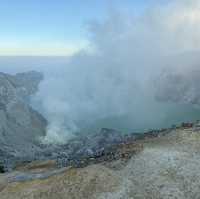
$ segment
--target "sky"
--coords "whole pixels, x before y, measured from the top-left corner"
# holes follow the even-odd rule
[[[94,20],[101,20],[105,18],[111,10],[118,9],[123,13],[137,15],[143,12],[149,5],[153,1],[149,0],[83,0],[31,0],[0,0],[0,56],[65,56],[70,55],[87,46],[87,24]]]

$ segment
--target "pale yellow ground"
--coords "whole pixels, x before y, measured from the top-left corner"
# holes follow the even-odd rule
[[[68,169],[63,173],[55,175],[43,180],[35,180],[27,182],[21,182],[7,183],[7,178],[4,174],[0,176],[0,199],[96,199],[151,199],[200,199],[200,132],[191,129],[185,130],[182,129],[173,131],[165,137],[163,137],[141,141],[144,146],[144,150],[139,153],[130,160],[126,165],[122,166],[123,164],[118,161],[104,165],[100,164],[96,165],[92,165],[81,169]]]

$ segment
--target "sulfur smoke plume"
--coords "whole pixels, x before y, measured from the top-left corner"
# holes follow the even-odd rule
[[[88,46],[77,53],[68,60],[64,66],[59,67],[59,64],[53,68],[45,70],[45,79],[40,86],[40,90],[33,100],[33,105],[45,115],[49,122],[45,142],[62,142],[74,135],[74,134],[98,123],[106,125],[110,122],[116,121],[113,127],[121,122],[125,124],[130,125],[130,129],[137,129],[156,126],[163,123],[166,118],[181,112],[184,108],[173,103],[190,103],[195,101],[198,105],[200,101],[197,94],[199,90],[197,85],[200,73],[196,73],[195,79],[193,71],[198,70],[200,61],[198,57],[200,46],[200,2],[196,0],[182,1],[171,1],[162,5],[156,5],[149,7],[141,16],[128,16],[119,12],[115,12],[109,15],[105,21],[93,21],[88,26]]]

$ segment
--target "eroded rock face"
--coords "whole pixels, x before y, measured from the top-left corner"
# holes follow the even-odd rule
[[[33,153],[37,148],[36,141],[39,136],[44,136],[47,123],[45,119],[29,105],[30,96],[34,94],[37,90],[39,84],[43,77],[40,73],[32,71],[32,72],[18,74],[14,75],[10,75],[2,73],[0,73],[0,144],[1,162],[9,162],[14,158],[19,159],[22,157],[27,156],[31,157],[35,153]],[[9,163],[6,164],[9,165]]]

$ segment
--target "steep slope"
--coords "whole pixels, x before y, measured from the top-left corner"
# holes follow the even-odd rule
[[[33,110],[29,103],[30,96],[34,94],[37,90],[39,84],[43,77],[40,73],[32,71],[32,72],[18,74],[14,75],[10,75],[2,73],[0,73],[0,150],[1,156],[0,161],[9,161],[13,158],[8,158],[8,156],[19,159],[19,157],[27,156],[32,157],[33,153],[37,147],[35,143],[39,136],[45,136],[46,121],[39,113]]]

